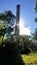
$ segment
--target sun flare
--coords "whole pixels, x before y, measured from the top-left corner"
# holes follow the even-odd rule
[[[30,35],[31,31],[29,26],[28,28],[26,27],[25,26],[26,21],[24,21],[21,17],[19,24],[19,31],[20,35]]]

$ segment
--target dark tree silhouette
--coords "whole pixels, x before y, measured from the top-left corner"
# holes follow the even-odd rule
[[[35,9],[35,13],[37,13],[37,0],[36,0]],[[35,22],[37,22],[37,17],[35,17]]]

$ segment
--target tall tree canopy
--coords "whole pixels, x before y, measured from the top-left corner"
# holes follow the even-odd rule
[[[35,12],[37,12],[37,0],[36,1],[35,8]]]
[[[8,12],[0,13],[0,41],[1,41],[6,40],[4,41],[9,40],[13,37],[12,36],[14,28],[12,27],[14,24],[12,26],[13,21],[14,22],[13,18],[15,18],[14,15],[11,14],[11,11],[6,11]],[[12,22],[12,23],[11,24],[11,22]],[[0,43],[1,43],[2,42],[0,42]]]
[[[37,13],[37,0],[36,0],[35,9],[35,13]],[[35,19],[35,22],[37,22],[37,16]]]
[[[37,28],[36,28],[33,34],[33,38],[34,42],[37,42]]]

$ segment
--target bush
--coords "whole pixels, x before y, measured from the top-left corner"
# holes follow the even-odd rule
[[[31,54],[31,50],[28,48],[23,49],[25,50],[21,50],[21,54],[27,54],[27,56],[30,52]]]
[[[0,52],[0,65],[4,64],[5,65],[9,65],[7,64],[12,65],[10,64],[17,65],[15,64],[20,65],[24,65],[23,60],[22,62],[22,58],[18,52],[18,50],[16,46],[16,43],[7,42],[9,43],[7,44],[3,47],[4,46],[0,47],[1,54]]]

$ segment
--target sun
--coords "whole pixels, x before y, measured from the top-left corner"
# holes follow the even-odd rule
[[[22,35],[30,35],[31,32],[30,27],[25,27],[25,25],[26,21],[24,21],[21,17],[19,24],[19,34]]]

